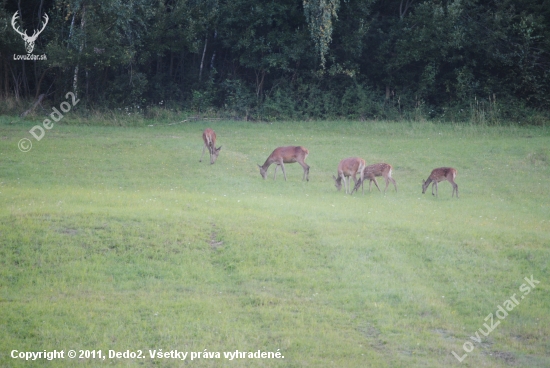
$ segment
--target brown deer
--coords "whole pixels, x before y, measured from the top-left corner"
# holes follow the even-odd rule
[[[432,187],[432,195],[438,196],[438,182],[445,181],[449,181],[453,187],[452,197],[454,197],[454,193],[456,192],[457,199],[459,197],[458,192],[458,186],[454,180],[457,174],[457,170],[453,168],[449,167],[441,167],[433,170],[427,180],[423,181],[422,190],[422,194],[424,194],[429,184],[433,182]],[[436,193],[433,192],[435,186]]]
[[[360,173],[360,181],[362,181],[364,177],[365,160],[361,158],[357,157],[351,157],[341,160],[338,166],[338,177],[333,176],[337,190],[340,191],[342,186],[341,182],[344,181],[344,185],[346,190],[346,194],[353,194],[350,185],[351,181],[350,181],[349,177],[352,177],[356,186],[358,182],[355,174]]]
[[[373,181],[380,192],[381,191],[378,185],[376,178],[382,176],[385,180],[386,185],[384,193],[386,193],[388,187],[390,182],[392,182],[394,186],[396,193],[397,191],[397,186],[395,181],[392,177],[392,166],[386,163],[379,163],[371,165],[364,167],[364,179],[369,179],[369,192],[371,191],[372,183]],[[354,187],[354,191],[357,191],[360,185],[362,188],[362,194],[364,181],[358,181]]]
[[[274,176],[274,181],[276,178],[277,167],[281,166],[284,176],[286,182],[287,181],[284,163],[293,163],[298,162],[303,168],[304,173],[302,181],[303,180],[309,181],[308,175],[310,167],[305,162],[309,152],[305,147],[299,146],[288,146],[284,147],[278,147],[272,152],[263,165],[257,165],[260,169],[260,173],[263,179],[266,179],[269,166],[274,163],[276,164]]]
[[[202,137],[204,142],[202,154],[199,162],[201,162],[204,155],[205,149],[208,148],[210,155],[210,164],[214,164],[217,158],[222,147],[217,148],[215,147],[216,139],[216,133],[212,129],[208,128],[203,131]]]

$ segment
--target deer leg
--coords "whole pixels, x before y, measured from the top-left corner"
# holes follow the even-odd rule
[[[306,179],[306,181],[309,181],[308,175],[309,173],[309,169],[310,167],[304,162],[299,162],[299,163],[303,168],[304,172],[302,181],[303,180]]]
[[[385,179],[386,184],[384,192],[385,195],[386,193],[387,189],[389,185],[389,180],[386,176],[384,179]]]
[[[344,183],[345,191],[346,194],[348,194],[348,184],[349,178],[347,181],[346,176],[343,176],[342,179]]]
[[[276,178],[276,174],[279,164],[276,164],[274,174],[274,181]]]
[[[356,175],[352,176],[354,183],[354,188],[356,187],[358,182],[356,176],[354,176]],[[354,193],[353,192],[351,189],[351,176],[349,181],[350,185],[350,195]]]
[[[355,182],[354,188],[353,188],[352,193],[352,195],[354,191],[358,192],[358,188],[363,186],[363,181],[359,179],[359,180]]]
[[[347,184],[346,182],[346,178],[347,177],[343,176],[342,179],[344,185],[345,193],[348,194]]]
[[[356,191],[358,191],[359,186],[362,184],[360,180],[359,182],[356,183],[352,191],[352,193]]]
[[[452,195],[453,198],[454,196],[455,190],[457,193],[457,199],[458,197],[458,187],[456,183],[454,181],[452,177],[451,178],[447,180],[449,181],[453,188]]]
[[[437,181],[434,181],[432,185],[432,195],[436,196],[437,198]],[[434,194],[434,193],[434,188],[435,186],[436,194]]]
[[[202,162],[202,158],[203,158],[206,147],[206,143],[203,147],[202,154],[200,159],[199,162]]]
[[[376,187],[377,187],[379,191],[381,191],[377,182],[376,178],[374,176],[371,180],[372,183],[373,181]]]
[[[287,180],[285,169],[284,164],[282,161],[280,165],[282,169],[284,176],[286,182]]]
[[[215,144],[212,141],[211,152],[211,164],[214,164],[214,160],[215,160],[214,156],[216,152]]]
[[[396,193],[397,191],[397,187],[396,182],[393,178],[389,177],[388,178],[393,184],[395,188]]]
[[[352,195],[354,191],[358,192],[358,188],[361,187],[363,188],[364,181],[360,179],[355,183],[354,189],[351,191]],[[362,189],[362,193],[364,194],[364,192]]]
[[[456,193],[457,198],[459,198],[458,193],[458,186],[457,184],[453,182],[452,184],[453,186],[453,191],[452,196],[453,198],[455,191]]]

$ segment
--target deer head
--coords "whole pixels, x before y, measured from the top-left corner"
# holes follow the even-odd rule
[[[333,174],[332,177],[335,181],[335,187],[336,187],[338,191],[340,191],[342,186],[341,181],[342,177],[339,176],[337,179]]]
[[[18,10],[13,16],[11,23],[13,28],[16,32],[20,34],[25,43],[25,47],[28,54],[32,53],[35,45],[35,42],[37,38],[47,25],[49,19],[47,15],[48,14],[44,14],[44,19],[42,27],[39,31],[34,30],[33,35],[29,37],[26,32],[26,30],[20,31],[18,26],[16,26],[16,21],[18,17]]]
[[[218,147],[220,148],[215,148],[215,146],[212,147],[211,158],[211,164],[214,164],[217,159],[219,155],[220,149],[221,151],[222,146]]]

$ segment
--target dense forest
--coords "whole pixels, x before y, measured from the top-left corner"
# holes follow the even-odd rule
[[[53,104],[63,100],[67,92],[73,91],[80,100],[79,109],[119,109],[133,113],[144,113],[153,107],[215,114],[230,118],[254,120],[347,118],[352,119],[390,119],[413,118],[452,120],[465,120],[482,117],[541,124],[550,110],[550,0],[279,0],[273,1],[225,0],[0,0],[0,113],[28,106],[40,98]],[[38,32],[31,52],[22,38],[24,33],[30,38]],[[29,55],[38,60],[24,60]]]

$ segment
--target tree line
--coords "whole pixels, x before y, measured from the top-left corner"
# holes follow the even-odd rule
[[[275,1],[223,0],[2,0],[0,4],[0,100],[35,102],[40,97],[53,101],[62,100],[68,91],[73,91],[87,108],[121,109],[139,113],[155,107],[219,114],[241,119],[304,119],[335,118],[368,119],[431,118],[460,120],[494,116],[500,119],[522,120],[534,112],[546,116],[550,108],[550,8],[545,0],[317,0],[279,0]],[[32,54],[45,56],[46,60],[22,60],[18,55],[28,54],[21,36],[11,24],[30,35],[44,26],[44,13],[49,20],[36,40]]]

